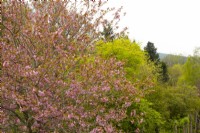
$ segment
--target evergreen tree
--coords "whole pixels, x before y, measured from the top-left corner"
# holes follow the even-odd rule
[[[167,82],[169,79],[167,67],[166,63],[160,61],[159,54],[157,52],[157,48],[155,48],[154,43],[150,42],[148,42],[146,47],[144,47],[144,49],[147,53],[149,57],[149,60],[155,63],[156,67],[157,65],[161,70],[158,72],[160,73],[159,80],[163,82]]]
[[[169,79],[168,70],[167,66],[165,62],[160,62],[161,66],[160,65],[161,69],[160,74],[161,75],[161,79],[159,79],[163,82],[167,82]]]
[[[148,53],[149,59],[150,60],[156,63],[159,62],[160,58],[159,60],[159,54],[157,52],[157,48],[155,48],[154,43],[150,42],[148,42],[146,47],[144,47],[144,50]]]
[[[102,33],[104,40],[109,41],[113,41],[113,40],[115,37],[115,35],[112,27],[110,23],[108,23],[105,25],[104,25],[103,29],[104,28]]]

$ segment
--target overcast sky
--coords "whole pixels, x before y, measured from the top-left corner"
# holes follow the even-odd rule
[[[129,30],[129,36],[130,38],[142,43],[142,47],[144,47],[148,41],[153,42],[158,52],[167,53],[188,55],[192,55],[195,47],[200,47],[200,0],[109,0],[109,6],[116,6],[114,7],[124,6],[123,11],[127,12],[126,16],[122,17],[120,24],[122,26],[127,26]]]

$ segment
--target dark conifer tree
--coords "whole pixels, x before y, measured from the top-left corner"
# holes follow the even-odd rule
[[[102,34],[103,37],[105,41],[113,41],[115,37],[115,35],[112,27],[110,23],[109,23],[105,25],[104,25],[103,29],[104,27]]]
[[[150,42],[148,42],[146,46],[145,48],[144,46],[144,50],[148,53],[149,59],[150,60],[156,63],[159,62],[160,58],[159,60],[159,54],[157,52],[157,48],[155,48],[154,43]]]
[[[159,80],[163,82],[167,82],[169,79],[167,67],[166,63],[160,61],[159,54],[157,52],[157,48],[155,48],[154,43],[150,42],[148,42],[146,46],[145,45],[144,49],[147,53],[150,61],[154,62],[156,66],[158,66],[161,70],[158,72],[160,73]]]

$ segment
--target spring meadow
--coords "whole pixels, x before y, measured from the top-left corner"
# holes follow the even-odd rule
[[[120,19],[124,14],[121,8],[106,7],[107,1],[99,0],[42,0],[38,1],[30,0],[1,0],[0,49],[1,50],[0,59],[0,133],[200,133],[200,47],[195,48],[193,55],[188,56],[158,53],[154,43],[149,41],[143,49],[138,41],[130,39],[126,27],[119,28]]]

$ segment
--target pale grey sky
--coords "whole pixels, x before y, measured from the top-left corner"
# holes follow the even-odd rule
[[[144,47],[148,41],[153,42],[156,47],[158,52],[188,55],[192,55],[195,47],[200,47],[200,0],[109,0],[108,4],[112,7],[112,6],[117,7],[124,6],[123,10],[128,14],[121,18],[120,26],[127,26],[129,30],[129,36],[130,38],[142,43],[142,47]]]

